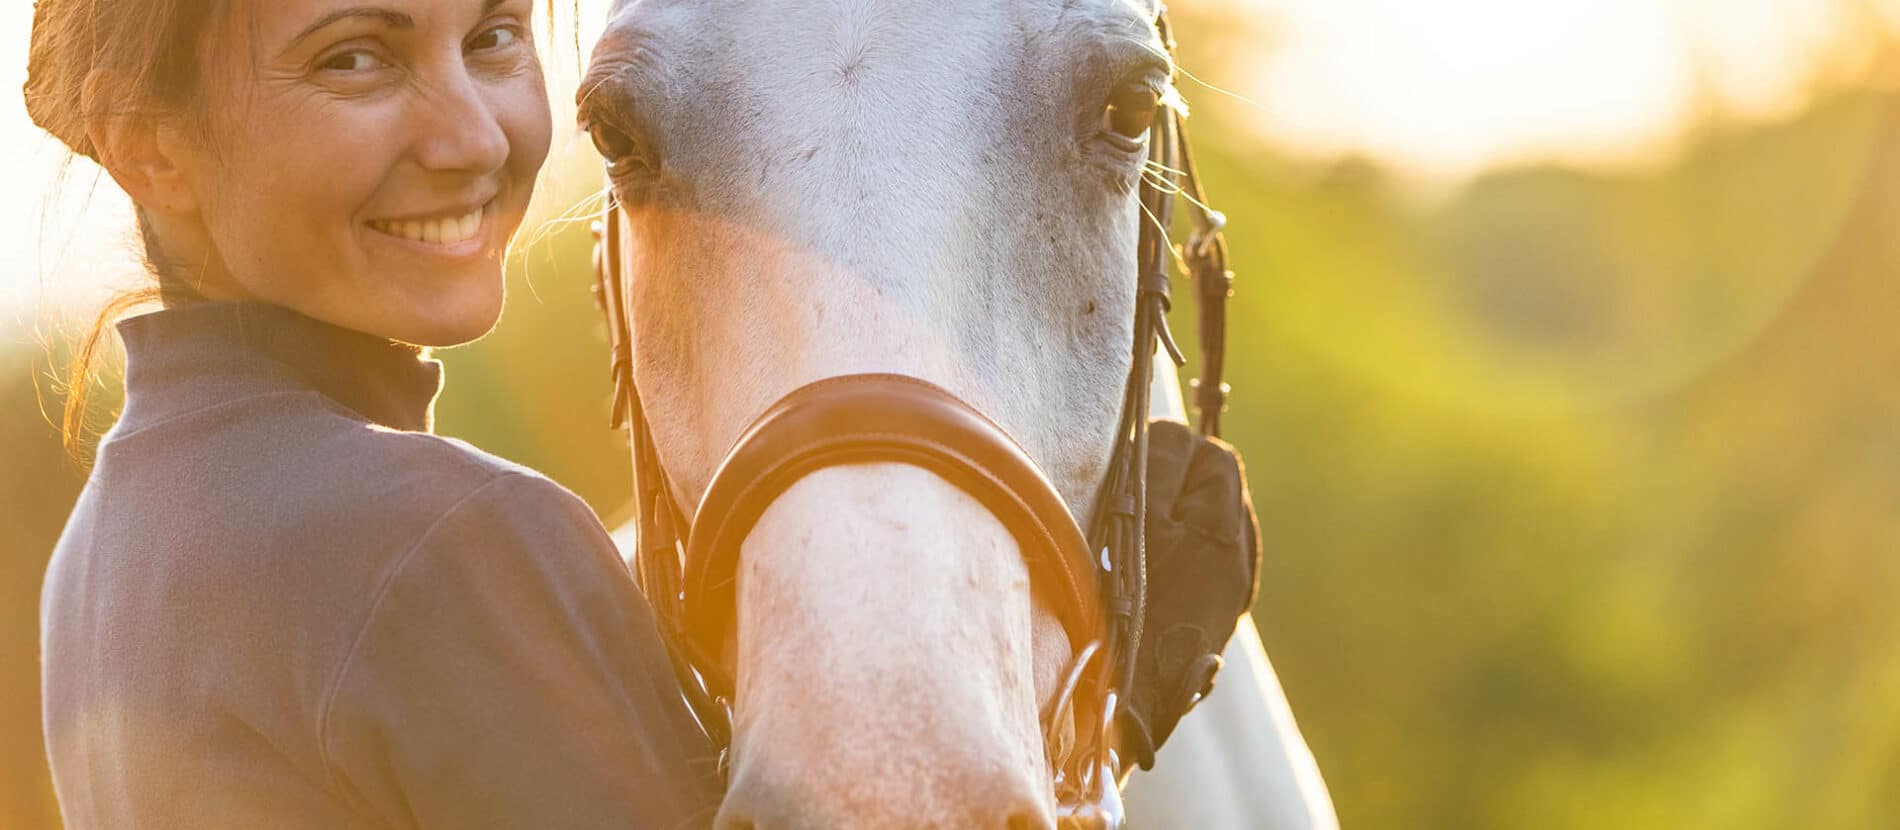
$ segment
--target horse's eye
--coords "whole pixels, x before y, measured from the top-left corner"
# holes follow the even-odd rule
[[[1157,116],[1160,103],[1160,92],[1147,82],[1136,81],[1125,83],[1117,88],[1110,96],[1103,115],[1103,129],[1130,140],[1140,140],[1148,134]]]
[[[596,121],[588,124],[587,128],[596,149],[610,166],[616,166],[635,155],[638,145],[628,133],[610,124]]]

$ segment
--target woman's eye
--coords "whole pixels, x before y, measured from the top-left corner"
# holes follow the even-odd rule
[[[514,26],[498,26],[487,30],[476,36],[469,44],[470,51],[489,51],[506,47],[514,44],[521,37],[519,32]]]
[[[369,51],[356,50],[338,54],[327,59],[320,65],[320,69],[333,72],[354,73],[372,71],[382,68],[385,64],[381,59]]]
[[[1145,82],[1138,81],[1122,84],[1111,95],[1104,109],[1102,125],[1104,130],[1129,140],[1140,140],[1149,133],[1157,116],[1160,104],[1160,93],[1156,88]]]

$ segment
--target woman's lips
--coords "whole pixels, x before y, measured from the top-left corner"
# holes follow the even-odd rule
[[[491,201],[458,215],[426,217],[415,219],[370,220],[367,224],[372,229],[386,235],[426,245],[443,246],[455,246],[478,237],[482,232],[485,218],[495,204]]]

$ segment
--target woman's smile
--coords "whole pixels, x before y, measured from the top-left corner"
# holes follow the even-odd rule
[[[400,246],[406,250],[453,258],[461,258],[486,255],[500,246],[491,238],[495,224],[496,200],[491,198],[471,207],[455,208],[416,215],[368,220],[365,224],[383,242]]]

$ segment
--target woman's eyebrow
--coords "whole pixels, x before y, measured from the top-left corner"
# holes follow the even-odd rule
[[[414,18],[408,14],[385,8],[366,6],[357,6],[337,10],[324,15],[292,38],[286,49],[293,48],[307,38],[328,27],[345,20],[360,18],[368,18],[381,21],[386,27],[401,29],[414,29]]]
[[[356,18],[369,18],[379,20],[388,28],[413,29],[415,25],[414,18],[408,14],[390,9],[370,6],[356,6],[337,10],[323,16],[292,38],[288,48],[293,48],[304,40],[327,27],[344,20]],[[506,0],[482,0],[482,14],[487,15],[503,4]]]

